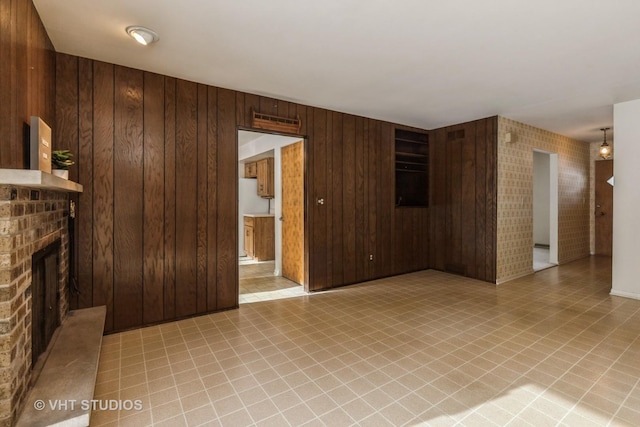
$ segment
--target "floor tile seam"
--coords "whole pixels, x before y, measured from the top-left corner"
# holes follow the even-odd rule
[[[427,412],[435,407],[436,407],[436,405],[423,399],[430,406],[423,410],[419,413],[414,415],[413,419],[415,420],[415,419],[420,417]],[[409,421],[406,425],[405,423],[404,426],[415,426],[415,424],[408,424],[412,422],[413,421]],[[401,405],[410,412],[412,411],[401,403],[399,404]]]
[[[483,422],[483,427],[488,426],[501,427],[500,425],[496,423],[489,419],[478,411],[478,410],[482,405],[479,406],[473,409],[472,412],[469,414],[464,418],[455,424],[455,426],[466,426],[468,425],[464,423],[464,420],[468,418],[472,415],[474,414],[481,417],[484,421]]]
[[[640,338],[636,338],[635,340],[627,345],[624,350],[620,352],[620,353],[613,363],[610,364],[606,371],[603,372],[599,378],[600,378],[608,372],[613,369],[612,367],[622,356],[632,346],[634,342],[639,340]],[[591,350],[590,350],[583,356],[578,360],[581,360],[585,357],[592,352],[592,349],[606,341],[608,337],[615,333],[622,325],[620,325],[615,328],[607,333],[597,344],[593,345]],[[589,326],[591,326],[600,323],[601,319],[616,311],[613,307],[610,312],[604,314],[599,318],[593,321]],[[557,350],[560,351],[565,347],[569,346],[575,337],[569,341]],[[635,311],[640,313],[640,307]]]
[[[534,345],[547,337],[564,326],[564,324],[546,333],[544,336],[539,336],[539,338],[523,349],[517,353],[520,354],[527,349],[530,348]],[[569,341],[558,348],[552,353],[547,355],[544,359],[538,362],[534,367],[538,365],[565,347],[569,344]],[[548,319],[549,315],[548,317],[541,321],[522,331],[515,336],[518,336],[526,332],[533,333],[528,330],[543,322]],[[591,323],[591,325],[598,323],[600,319],[608,314],[608,313],[602,316]]]
[[[561,423],[579,404],[581,400],[595,385],[611,368],[610,366],[609,368],[599,375],[597,380],[593,381],[591,385],[588,390],[584,391],[580,398],[576,398],[576,401],[569,411],[564,415],[562,419],[557,422]],[[587,353],[579,358],[577,361],[573,363],[571,367],[565,371],[565,375],[572,368],[579,364],[579,362],[585,358],[589,353]],[[563,346],[557,350],[553,353],[548,356],[526,372],[523,376],[530,372],[533,368],[549,358],[558,351],[565,346]],[[552,388],[554,384],[558,383],[562,377],[558,377],[556,380],[546,387],[543,393],[548,391]],[[597,323],[604,315],[599,319],[598,319],[591,323],[593,324]],[[531,403],[524,408],[521,412],[531,405]],[[606,336],[599,342],[600,343],[605,340]],[[617,360],[622,356],[620,355],[616,360]],[[631,345],[629,343],[628,349]],[[640,311],[640,307],[638,310]]]
[[[186,418],[184,409],[179,392],[177,401],[178,400],[181,410],[182,417],[186,425],[188,425],[188,422]],[[173,371],[171,361],[167,367],[173,380],[177,393],[177,388],[175,375]],[[165,421],[163,420],[154,421],[153,407],[150,403],[150,406],[152,425],[158,422]],[[145,374],[147,377],[147,385],[148,383],[148,374],[145,366]],[[163,344],[165,344],[164,337],[163,338]],[[170,402],[165,402],[168,403]],[[215,412],[215,407],[214,410]]]
[[[597,380],[593,381],[591,386],[583,395],[580,400],[593,389],[600,379],[602,379],[606,374],[612,370],[615,364],[622,356],[625,352],[629,350],[636,341],[640,341],[640,337],[637,337],[634,341],[630,343],[620,355],[609,366],[601,375],[599,375]],[[640,385],[640,377],[636,382],[634,386],[630,388],[630,389],[622,403],[619,404],[616,415],[624,405],[624,404],[629,398],[634,389]],[[578,401],[574,407],[578,405],[580,401]],[[612,419],[615,418],[615,413],[612,417]],[[640,311],[640,307],[639,309],[636,311]]]
[[[608,425],[609,426],[611,425],[613,421],[620,412],[622,408],[626,405],[626,403],[629,399],[634,389],[640,387],[640,377],[636,382],[635,384],[627,394],[627,395],[611,418]]]

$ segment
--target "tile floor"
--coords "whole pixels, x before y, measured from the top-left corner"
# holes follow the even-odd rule
[[[550,256],[549,252],[551,251],[547,248],[543,248],[535,247],[533,249],[533,270],[538,271],[543,270],[547,268],[554,267],[558,264],[549,263]]]
[[[302,286],[281,276],[274,276],[275,261],[257,262],[241,262],[239,269],[239,302],[240,304],[253,302],[295,297],[306,295]]]
[[[142,411],[94,411],[91,425],[172,426],[347,426],[450,425],[471,426],[599,426],[638,425],[640,418],[640,301],[610,296],[610,258],[592,257],[497,286],[430,270],[301,297],[245,304],[238,309],[104,337],[95,399],[141,399]]]

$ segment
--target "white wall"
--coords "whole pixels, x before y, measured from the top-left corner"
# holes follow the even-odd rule
[[[533,188],[533,232],[534,244],[550,245],[550,173],[549,154],[537,151],[533,151],[533,169],[534,173]]]
[[[640,268],[638,244],[640,240],[640,229],[638,225],[640,209],[640,170],[639,166],[640,158],[640,100],[634,100],[614,105],[614,125],[616,144],[615,151],[614,173],[615,181],[613,201],[613,214],[612,295],[622,296],[640,299]]]

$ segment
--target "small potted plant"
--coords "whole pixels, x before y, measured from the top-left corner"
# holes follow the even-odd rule
[[[52,167],[53,165],[52,174],[68,180],[68,168],[75,163],[72,159],[74,154],[68,150],[53,150],[52,153]]]

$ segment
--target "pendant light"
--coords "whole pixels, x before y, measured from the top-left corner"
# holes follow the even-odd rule
[[[606,132],[611,128],[601,128],[600,130],[604,132],[604,140],[602,144],[599,149],[599,153],[602,158],[604,159],[608,159],[611,155],[611,148],[608,144],[606,138]]]

